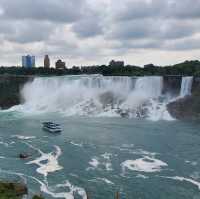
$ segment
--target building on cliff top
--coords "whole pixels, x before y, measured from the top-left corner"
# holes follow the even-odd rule
[[[118,61],[112,60],[109,62],[109,66],[112,67],[124,67],[124,61]]]

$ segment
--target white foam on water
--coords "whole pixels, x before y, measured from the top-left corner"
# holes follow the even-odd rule
[[[163,169],[161,168],[168,166],[165,162],[162,161],[151,157],[145,156],[145,157],[134,160],[127,160],[121,163],[122,170],[124,173],[127,169],[129,170],[141,172],[151,173],[155,172],[159,172]]]
[[[106,178],[96,178],[96,179],[104,182],[108,184],[114,185],[114,183]]]
[[[70,145],[71,144],[78,147],[83,147],[83,144],[81,143],[77,143],[73,141],[70,141]]]
[[[134,144],[122,144],[122,147],[125,148],[133,148],[134,146]]]
[[[40,167],[36,169],[36,171],[41,174],[45,176],[45,177],[50,173],[63,169],[63,167],[59,165],[58,160],[58,159],[62,153],[60,147],[56,146],[53,147],[55,147],[55,151],[49,153],[45,153],[40,150],[39,151],[41,155],[40,157],[35,159],[36,160],[30,161],[27,163],[25,164],[35,164]]]
[[[148,179],[150,177],[140,174],[139,174],[135,177],[137,178]]]
[[[187,160],[184,162],[193,166],[197,166],[195,165],[199,164],[195,161],[191,161]]]
[[[71,173],[69,175],[76,178],[80,178],[79,177],[77,174]]]
[[[64,184],[60,184],[56,185],[56,188],[67,188],[71,191],[67,192],[59,193],[56,193],[49,191],[47,186],[42,185],[41,190],[46,193],[47,193],[55,198],[59,198],[74,199],[74,195],[77,194],[84,199],[87,199],[87,197],[86,193],[84,189],[73,185],[68,181],[67,180]]]
[[[8,143],[1,141],[0,140],[0,144],[6,146],[4,147],[9,147],[9,143]]]
[[[190,176],[191,178],[196,180],[200,180],[200,172],[194,171],[196,172],[193,172]]]
[[[103,154],[100,156],[104,158],[104,160],[100,162],[102,163],[100,164],[104,165],[106,170],[108,171],[112,171],[113,170],[112,167],[111,159],[112,155],[111,153],[107,153],[107,152]]]
[[[95,157],[90,160],[92,161],[89,161],[89,163],[92,167],[94,169],[98,168],[98,167],[100,164],[99,160]]]
[[[28,136],[16,135],[11,136],[14,138],[19,138],[17,139],[24,140],[35,139],[37,137],[33,136]]]
[[[39,78],[35,78],[33,82],[27,83],[22,90],[22,97],[26,103],[11,108],[10,111],[17,111],[29,114],[37,114],[49,112],[58,112],[66,116],[79,115],[97,117],[136,117],[145,118],[156,121],[159,120],[172,120],[166,108],[167,100],[160,100],[160,97],[168,99],[162,94],[163,86],[163,78],[152,76],[135,78],[133,77],[104,77],[100,75],[86,75],[82,76],[74,76],[46,78],[45,77]]]
[[[108,153],[103,153],[105,154],[100,155],[100,157],[93,157],[89,162],[89,163],[91,166],[92,167],[88,167],[86,170],[102,169],[104,168],[107,171],[112,171],[113,169],[112,170],[112,165],[111,160],[112,154]]]
[[[113,147],[119,149],[120,151],[124,151],[129,153],[132,154],[140,155],[145,156],[153,156],[153,157],[157,155],[158,155],[160,154],[155,152],[151,152],[141,149],[136,149],[132,147],[124,147],[122,144],[122,147]]]
[[[5,157],[4,156],[0,156],[0,159],[5,159]]]
[[[155,156],[159,154],[159,153],[154,152],[150,152],[142,149],[137,149],[131,152],[134,154],[142,155],[149,156]]]
[[[111,160],[109,159],[113,156],[112,155],[111,153],[106,153],[108,152],[105,153],[101,155],[104,159],[109,160]]]
[[[198,187],[199,191],[200,189],[200,182],[196,181],[192,179],[178,176],[170,177],[161,176],[159,177],[170,179],[179,181],[183,182],[186,181],[184,182],[189,182],[194,185]]]
[[[152,100],[152,98],[150,101],[151,105],[148,105],[147,108],[148,112],[150,112],[148,119],[152,121],[166,120],[167,121],[173,121],[175,120],[169,113],[167,109],[167,105],[168,101],[160,103],[159,104],[156,100]]]
[[[110,162],[107,162],[103,163],[105,167],[106,170],[108,171],[112,171],[113,169],[112,168],[112,164]]]

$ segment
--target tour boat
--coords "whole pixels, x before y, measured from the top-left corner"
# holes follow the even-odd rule
[[[47,131],[51,133],[60,133],[62,130],[59,124],[58,124],[51,122],[43,122],[43,130]]]

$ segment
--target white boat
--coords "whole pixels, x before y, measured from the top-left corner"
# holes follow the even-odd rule
[[[51,122],[44,122],[43,125],[43,130],[47,131],[51,133],[58,133],[62,132],[62,130],[59,124],[58,124]]]

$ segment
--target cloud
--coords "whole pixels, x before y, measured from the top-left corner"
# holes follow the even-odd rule
[[[200,48],[199,44],[200,42],[200,0],[121,0],[117,1],[113,0],[18,0],[11,1],[5,0],[0,0],[0,39],[2,46],[0,57],[3,63],[8,63],[10,59],[11,64],[20,63],[20,55],[23,53],[31,53],[43,58],[43,54],[49,53],[55,59],[59,56],[69,60],[72,65],[77,63],[82,65],[90,63],[102,64],[113,58],[125,59],[126,62],[140,61],[136,65],[145,62],[145,58],[144,54],[151,54],[152,58],[152,62],[157,61],[155,55],[164,51],[170,54],[174,62],[176,61],[176,56],[172,56],[172,53],[178,54],[183,53],[183,58],[187,59],[186,51],[191,58],[193,53],[196,60],[196,53]]]
[[[94,14],[89,14],[88,16],[82,19],[78,22],[73,25],[72,29],[78,36],[83,38],[94,37],[98,35],[104,34],[103,33],[103,27],[101,25],[101,19],[98,15]]]
[[[174,39],[186,37],[190,36],[199,30],[199,23],[193,23],[193,21],[188,21],[166,20],[168,19],[163,20],[157,19],[158,20],[153,19],[149,18],[151,19],[146,19],[130,20],[123,22],[115,23],[113,26],[111,31],[108,36],[111,38],[124,40],[137,39],[143,38],[166,39]]]
[[[22,20],[27,19],[43,20],[59,22],[72,22],[77,20],[82,16],[84,9],[84,0],[41,0],[33,0],[35,1],[29,0],[16,0],[14,1],[0,0],[0,2],[3,12],[3,17],[7,18],[16,19]]]
[[[54,27],[51,23],[45,22],[46,23],[41,23],[38,21],[22,21],[24,22],[18,21],[7,21],[4,23],[0,23],[0,26],[1,34],[3,34],[5,40],[14,42],[19,43],[27,43],[38,42],[48,40],[48,38],[53,31],[54,31]]]

